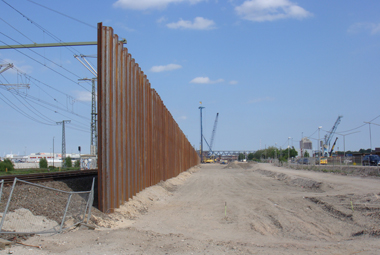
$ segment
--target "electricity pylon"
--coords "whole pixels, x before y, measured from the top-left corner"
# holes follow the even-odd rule
[[[70,120],[64,120],[60,122],[56,122],[57,125],[62,124],[62,165],[65,166],[66,150],[65,132],[65,123],[69,123],[72,121]]]

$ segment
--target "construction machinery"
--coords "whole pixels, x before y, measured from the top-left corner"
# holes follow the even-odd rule
[[[338,117],[334,124],[332,128],[325,136],[323,141],[321,141],[322,145],[321,146],[323,151],[322,152],[322,158],[320,158],[319,163],[320,164],[328,164],[327,157],[331,156],[333,150],[335,146],[337,139],[337,137],[329,153],[328,149],[330,148],[330,143],[333,136],[337,129],[337,128],[341,121],[341,118],[344,116],[338,116]]]
[[[323,149],[323,156],[326,157],[330,156],[328,150],[329,149],[331,140],[333,136],[337,129],[337,128],[341,121],[341,118],[344,116],[338,116],[338,117],[331,130],[325,135],[322,147]],[[336,140],[335,141],[336,143]],[[334,144],[335,146],[335,143]]]
[[[336,137],[336,138],[331,149],[329,153],[330,156],[332,156],[332,153],[336,144],[336,142],[338,139],[338,137]]]
[[[204,163],[212,163],[216,162],[215,156],[212,150],[212,148],[215,136],[218,120],[219,113],[217,113],[216,116],[215,120],[211,137],[210,143],[209,145],[205,137],[203,137],[206,143],[209,148],[209,149],[206,160],[205,158],[204,160]]]

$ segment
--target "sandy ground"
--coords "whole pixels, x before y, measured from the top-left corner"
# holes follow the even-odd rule
[[[144,190],[134,200],[127,203],[107,220],[93,219],[100,226],[96,230],[76,229],[62,234],[50,236],[35,236],[23,242],[32,245],[41,245],[42,249],[18,245],[0,252],[7,255],[11,251],[15,254],[362,254],[380,254],[380,178],[368,178],[336,175],[327,173],[287,169],[266,164],[252,164],[242,163],[228,165],[210,164],[202,165],[198,171],[194,169],[168,181]]]

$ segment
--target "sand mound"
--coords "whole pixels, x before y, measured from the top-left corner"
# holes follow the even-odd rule
[[[245,162],[231,161],[233,162],[229,162],[223,169],[249,169],[251,168],[256,164],[258,163],[254,162]]]
[[[139,193],[131,199],[126,202],[117,209],[116,208],[114,213],[107,215],[110,217],[103,218],[92,215],[91,220],[97,225],[101,227],[112,228],[114,229],[119,228],[127,227],[133,224],[134,220],[138,218],[139,216],[148,212],[149,207],[150,207],[157,202],[163,200],[172,195],[172,192],[176,190],[178,186],[182,185],[186,180],[186,179],[190,177],[192,173],[199,171],[200,167],[193,167],[177,176],[172,178],[165,181],[166,182],[162,181],[156,185],[147,188]]]
[[[30,210],[22,208],[16,210],[13,212],[8,212],[5,217],[4,225],[3,226],[3,230],[6,231],[23,232],[46,231],[59,228],[59,224],[57,222],[50,220],[43,216],[38,216],[34,215]],[[3,214],[1,214],[2,219]]]
[[[311,179],[292,176],[282,173],[278,173],[270,171],[257,169],[255,171],[266,176],[271,177],[280,181],[284,182],[289,185],[291,186],[295,186],[300,187],[314,191],[316,191],[323,192],[322,187],[322,182],[316,181]]]

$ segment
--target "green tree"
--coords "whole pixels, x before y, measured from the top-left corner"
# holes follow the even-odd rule
[[[248,160],[253,160],[254,158],[254,154],[253,153],[249,153],[248,156]]]
[[[48,163],[46,158],[41,158],[39,162],[39,166],[40,168],[44,168],[44,169],[48,168]]]
[[[294,147],[294,145],[292,148],[288,148],[282,151],[282,156],[286,161],[288,158],[288,154],[290,158],[296,157],[298,154],[298,153]],[[289,153],[288,151],[289,149]]]
[[[4,159],[4,161],[0,161],[0,170],[1,172],[5,172],[6,170],[10,171],[14,170],[14,166],[13,162],[9,159]]]
[[[80,161],[78,160],[76,160],[74,164],[75,169],[76,168],[79,168],[80,166]]]
[[[253,158],[258,160],[262,158],[272,158],[272,159],[280,156],[280,152],[279,151],[276,147],[272,146],[269,147],[265,149],[259,150],[258,150],[253,154]]]
[[[361,149],[360,148],[359,153],[363,154],[366,154],[371,153],[371,149]]]
[[[72,167],[72,161],[71,157],[67,157],[65,158],[64,167]]]
[[[304,157],[310,157],[310,155],[307,150],[306,152],[305,150]]]
[[[242,153],[240,153],[238,157],[239,162],[240,161],[244,159],[245,159],[245,155]]]

